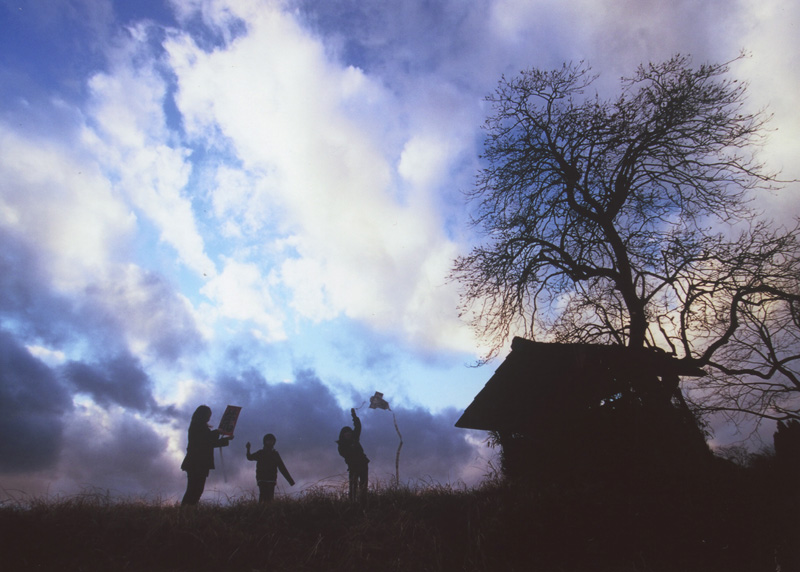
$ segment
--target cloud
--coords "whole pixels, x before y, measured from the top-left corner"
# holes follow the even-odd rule
[[[733,72],[748,82],[749,104],[751,110],[765,109],[774,116],[769,125],[772,131],[760,156],[769,167],[780,171],[782,180],[790,182],[786,189],[776,195],[766,194],[759,198],[758,206],[782,224],[792,225],[800,212],[800,190],[796,181],[800,180],[800,165],[796,159],[800,154],[800,139],[797,135],[797,127],[800,123],[800,112],[796,100],[797,87],[800,83],[800,60],[795,22],[800,18],[800,7],[793,3],[773,1],[742,5],[742,20],[749,24],[742,27],[741,46],[752,55],[736,63]]]
[[[158,229],[161,240],[174,248],[183,264],[199,275],[215,275],[215,266],[206,253],[203,239],[197,228],[191,202],[182,192],[188,183],[191,169],[188,159],[190,151],[177,143],[168,126],[165,110],[168,85],[160,70],[153,46],[155,28],[141,23],[128,29],[130,37],[124,40],[111,58],[111,72],[94,74],[89,81],[90,100],[88,108],[92,127],[85,129],[82,138],[110,175],[117,179],[117,187]]]
[[[60,143],[40,138],[26,137],[0,123],[0,170],[3,174],[4,183],[3,192],[0,196],[0,224],[6,231],[22,238],[36,249],[56,286],[65,291],[73,291],[80,288],[114,258],[116,251],[130,235],[135,226],[135,218],[113,192],[110,185],[96,165]]]
[[[4,247],[0,255],[0,286],[5,294],[0,299],[0,321],[13,325],[15,333],[27,344],[43,345],[42,350],[63,352],[83,345],[83,354],[110,355],[130,350],[141,356],[171,361],[201,348],[204,343],[189,303],[161,276],[132,265],[118,266],[110,264],[80,290],[58,291],[47,271],[48,256],[32,244],[0,227],[0,234]]]
[[[0,251],[0,289],[4,293],[0,298],[0,323],[13,326],[22,339],[42,341],[51,344],[59,344],[70,338],[73,334],[71,326],[65,318],[73,314],[73,302],[65,296],[51,291],[49,286],[48,273],[43,269],[39,254],[32,244],[26,243],[22,238],[0,227],[0,237],[3,247]]]
[[[129,355],[121,355],[106,361],[95,364],[89,364],[78,362],[69,362],[63,368],[63,376],[71,382],[78,393],[84,393],[90,395],[95,403],[106,408],[113,404],[142,412],[155,408],[155,402],[152,396],[152,383],[148,376],[143,370],[140,363],[133,357]]]
[[[160,496],[171,493],[176,495],[180,487],[177,471],[169,447],[169,435],[160,427],[131,413],[114,408],[102,409],[92,405],[79,406],[68,420],[64,438],[64,453],[55,484],[64,491],[77,492],[82,488],[91,487],[112,491],[114,495]]]
[[[18,343],[10,333],[0,329],[0,428],[6,436],[0,444],[0,473],[16,473],[41,470],[53,467],[58,460],[63,440],[64,416],[72,409],[72,402],[67,392],[51,369]]]
[[[459,479],[462,471],[475,454],[475,450],[467,440],[468,432],[453,427],[460,413],[452,407],[435,414],[420,407],[410,408],[398,408],[392,412],[380,410],[361,410],[365,425],[372,433],[369,438],[372,443],[372,457],[379,460],[377,472],[384,478],[395,475],[394,464],[399,441],[394,425],[395,420],[403,440],[399,463],[401,480],[409,477],[423,480],[429,477],[440,482],[452,482]]]
[[[414,138],[404,152],[401,142],[406,135],[393,131],[398,121],[397,101],[374,78],[330,58],[323,46],[289,14],[280,11],[276,5],[263,2],[257,12],[247,12],[247,33],[209,52],[200,47],[189,34],[173,34],[164,45],[177,78],[176,102],[189,135],[213,148],[222,140],[236,161],[217,168],[217,180],[231,184],[215,188],[212,199],[217,215],[240,217],[243,212],[264,212],[265,203],[282,214],[281,228],[263,228],[286,251],[272,250],[280,266],[274,275],[288,291],[292,310],[303,317],[317,322],[343,315],[384,331],[399,330],[410,344],[466,347],[464,336],[452,336],[459,324],[455,312],[456,291],[445,280],[456,247],[441,231],[432,187],[446,178],[447,166],[464,149],[450,131],[441,135],[428,124],[424,138]],[[234,234],[255,233],[266,217],[250,216],[247,225],[221,220]],[[428,152],[422,173],[424,142],[450,140],[449,150],[436,158]],[[414,322],[433,316],[421,329]],[[245,182],[254,192],[240,192]],[[234,176],[233,164],[239,164],[239,175]],[[261,206],[251,211],[256,196]],[[452,310],[448,315],[440,309],[449,306]],[[240,294],[247,298],[247,285]]]
[[[234,260],[226,260],[223,271],[217,276],[209,281],[201,290],[213,303],[213,312],[219,316],[240,322],[254,322],[259,329],[260,338],[267,342],[279,341],[286,338],[282,323],[283,314],[274,301],[270,292],[270,281],[261,275],[261,271],[256,264],[238,262]]]
[[[92,326],[92,319],[118,333],[124,346],[139,356],[154,358],[167,361],[174,361],[203,347],[206,342],[199,328],[192,305],[164,276],[131,264],[108,267],[108,272],[85,289],[81,298],[82,308]]]

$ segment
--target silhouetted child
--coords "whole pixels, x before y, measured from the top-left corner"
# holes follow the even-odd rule
[[[205,483],[211,469],[214,469],[213,448],[227,446],[232,437],[221,437],[219,430],[211,430],[208,425],[212,414],[211,409],[205,405],[201,405],[195,411],[192,416],[188,433],[187,453],[181,466],[182,470],[187,472],[187,488],[181,503],[182,506],[191,506],[197,504],[204,490]]]
[[[349,499],[353,501],[365,499],[368,485],[368,466],[369,460],[365,454],[360,443],[361,423],[353,408],[351,414],[353,421],[353,430],[347,425],[340,430],[339,438],[337,442],[339,454],[345,459],[349,474]]]
[[[250,442],[246,442],[247,460],[256,461],[256,479],[259,490],[259,503],[265,503],[274,500],[274,492],[277,481],[277,473],[278,469],[292,487],[295,483],[284,464],[277,450],[273,449],[277,439],[270,433],[263,436],[263,449],[257,451],[251,454],[250,450],[251,446]]]

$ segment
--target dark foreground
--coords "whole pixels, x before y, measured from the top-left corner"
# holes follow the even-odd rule
[[[537,491],[527,487],[491,483],[475,490],[454,490],[449,487],[428,487],[420,490],[386,489],[372,493],[366,506],[353,506],[336,493],[312,490],[299,499],[279,500],[266,508],[245,500],[226,506],[202,505],[193,511],[159,503],[115,502],[97,495],[0,507],[0,568],[7,571],[38,570],[85,571],[128,570],[334,571],[387,570],[418,571],[717,571],[797,571],[797,514],[784,518],[773,494],[742,480],[727,481],[702,490],[651,490],[646,493],[582,490]]]

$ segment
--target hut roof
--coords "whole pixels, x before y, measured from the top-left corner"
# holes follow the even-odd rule
[[[659,349],[587,344],[542,343],[514,337],[509,354],[456,423],[456,427],[485,430],[518,431],[530,426],[530,418],[551,419],[557,416],[569,417],[579,411],[600,405],[602,401],[625,391],[640,380],[672,378],[679,376],[703,376],[706,372],[693,365],[679,360]]]

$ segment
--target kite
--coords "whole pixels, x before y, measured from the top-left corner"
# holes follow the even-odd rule
[[[242,408],[239,406],[228,405],[220,421],[218,429],[220,435],[231,437],[233,436],[238,417]]]
[[[382,409],[391,411],[391,409],[388,402],[383,399],[383,393],[376,391],[374,395],[369,398],[370,403],[369,408],[374,409]],[[396,455],[396,485],[399,486],[399,458],[401,449],[403,445],[403,439],[398,427],[395,414],[392,412],[393,416],[394,426],[399,438],[399,444]]]
[[[241,406],[236,406],[228,405],[223,414],[219,424],[218,431],[220,435],[228,437],[232,439],[237,421],[242,408]],[[220,460],[224,482],[227,482],[227,476],[224,463],[222,448],[219,448]]]
[[[389,404],[383,398],[383,393],[377,392],[369,399],[370,403],[369,408],[373,409],[378,408],[386,410],[391,410]]]

